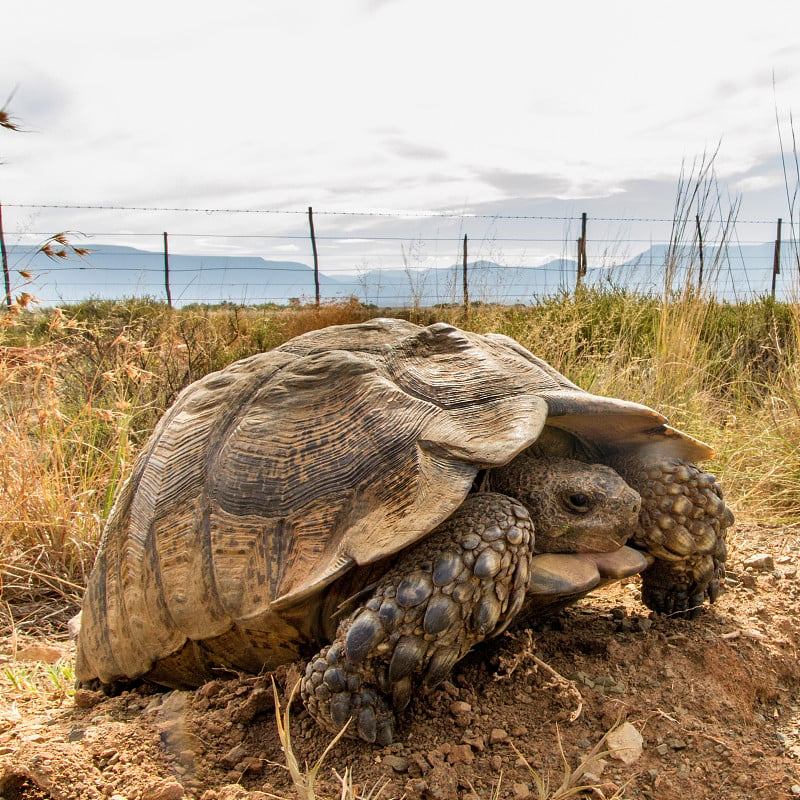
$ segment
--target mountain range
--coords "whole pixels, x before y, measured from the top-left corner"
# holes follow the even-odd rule
[[[135,296],[165,299],[164,254],[124,246],[97,244],[86,257],[52,260],[33,247],[16,246],[8,248],[13,287],[25,282],[15,273],[22,269],[33,274],[31,288],[23,287],[46,304],[70,303],[88,299],[118,299]],[[175,305],[228,302],[252,304],[315,300],[314,270],[301,262],[267,260],[254,256],[196,256],[169,254],[171,296]],[[447,267],[416,269],[365,269],[353,274],[319,273],[321,300],[346,299],[353,296],[370,305],[403,307],[463,302],[463,266],[455,264]],[[469,300],[509,304],[534,302],[538,298],[574,290],[577,278],[577,262],[569,259],[557,259],[538,266],[507,266],[484,260],[467,264]],[[620,264],[589,265],[583,282],[590,286],[611,286],[651,293],[663,293],[666,279],[675,288],[681,288],[690,280],[696,286],[701,280],[698,254],[687,249],[673,258],[667,246],[659,244]],[[702,284],[720,300],[735,301],[771,293],[774,244],[762,244],[705,249]],[[795,242],[784,242],[781,253],[782,270],[776,281],[776,297],[782,300],[795,299],[798,273],[798,249]],[[664,265],[668,263],[678,264],[669,271]]]

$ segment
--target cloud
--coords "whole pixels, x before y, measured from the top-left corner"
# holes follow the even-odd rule
[[[475,171],[474,175],[507,197],[563,199],[573,199],[612,196],[621,191],[617,186],[607,181],[595,180],[589,177],[578,179],[552,173],[523,172],[497,168],[488,168]]]
[[[422,144],[398,137],[393,137],[385,140],[385,145],[395,154],[401,157],[416,160],[447,160],[448,154],[444,149]]]

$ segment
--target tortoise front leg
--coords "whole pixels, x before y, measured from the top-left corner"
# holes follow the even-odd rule
[[[334,641],[309,662],[300,687],[308,711],[323,727],[336,732],[353,719],[348,735],[385,745],[393,740],[394,714],[407,706],[415,683],[433,687],[447,677],[453,667],[475,644],[504,630],[523,605],[530,573],[534,535],[529,513],[518,503],[502,494],[472,494],[451,517],[398,560],[380,581],[370,599],[340,624]]]
[[[718,596],[726,558],[726,530],[734,521],[733,514],[724,502],[721,490],[713,475],[704,472],[695,465],[677,458],[641,459],[630,456],[608,461],[640,495],[642,500],[638,529],[628,543],[654,556],[655,561],[642,575],[642,600],[648,607],[660,613],[684,616],[695,616],[707,598],[712,604]]]

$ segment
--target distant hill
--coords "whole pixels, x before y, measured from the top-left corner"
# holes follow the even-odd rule
[[[32,291],[46,304],[75,302],[89,298],[112,299],[132,296],[165,298],[163,254],[129,247],[97,243],[86,258],[54,262],[33,248],[11,247],[8,254],[12,269],[30,269],[36,276]],[[170,285],[174,305],[194,303],[288,303],[293,299],[314,299],[315,292],[313,269],[301,262],[267,260],[256,256],[191,256],[170,254]],[[445,268],[411,269],[368,269],[357,274],[333,276],[320,272],[320,292],[323,300],[357,297],[363,302],[383,306],[423,306],[462,301],[462,266],[454,264]],[[468,263],[470,300],[505,304],[529,303],[538,298],[575,289],[577,265],[573,259],[558,259],[539,266],[506,266],[483,260]],[[704,254],[703,282],[719,299],[736,300],[770,293],[774,244],[768,243],[726,249],[708,248]],[[664,291],[667,245],[655,245],[635,257],[615,266],[589,264],[585,281],[586,285],[611,285],[655,294]],[[782,252],[783,269],[776,286],[779,300],[795,296],[790,290],[798,275],[792,243],[785,242]],[[672,272],[672,286],[681,287],[688,281],[699,283],[699,260],[696,252],[679,254],[679,267]]]

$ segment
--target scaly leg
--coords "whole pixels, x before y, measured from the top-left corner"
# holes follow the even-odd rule
[[[300,690],[309,713],[325,728],[338,732],[350,719],[354,720],[348,735],[385,745],[393,740],[394,714],[407,706],[415,683],[433,687],[445,679],[453,667],[475,644],[504,630],[524,603],[533,553],[534,530],[529,514],[517,501],[497,493],[474,494],[447,520],[407,553],[382,577],[370,598],[339,625],[335,640],[309,662]]]
[[[648,607],[660,613],[691,617],[696,615],[706,599],[713,603],[718,595],[726,558],[726,530],[733,522],[733,514],[726,505],[714,476],[704,472],[694,465],[677,458],[642,460],[635,457],[622,457],[608,461],[641,496],[642,502],[638,527],[629,544],[651,554],[656,560],[642,575],[642,600]]]

